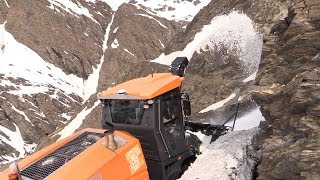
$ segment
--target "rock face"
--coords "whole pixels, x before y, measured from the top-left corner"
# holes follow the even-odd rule
[[[101,69],[98,90],[104,90],[116,83],[123,82],[129,74],[133,71],[135,64],[144,61],[154,59],[160,55],[164,47],[175,34],[180,31],[185,23],[181,22],[172,21],[148,14],[145,10],[139,9],[135,6],[130,4],[122,4],[115,13],[113,21],[110,30],[108,42],[108,48],[105,53],[104,62]]]
[[[273,22],[269,33],[265,33],[265,43],[261,63],[256,81],[257,89],[253,97],[260,106],[267,123],[265,130],[267,136],[262,142],[262,162],[258,167],[259,179],[320,179],[320,154],[319,150],[320,126],[319,121],[320,113],[319,109],[320,101],[320,73],[319,69],[320,65],[320,31],[319,27],[320,23],[320,1],[291,1],[287,4],[283,2],[281,6],[286,7],[288,13],[284,19]]]
[[[89,17],[82,15],[77,18],[73,14],[68,12],[60,7],[53,5],[46,1],[35,1],[29,0],[27,1],[10,1],[10,7],[7,17],[6,30],[12,34],[18,42],[20,42],[29,47],[40,55],[44,59],[48,62],[53,64],[61,69],[68,74],[74,74],[82,78],[86,79],[91,72],[92,74],[92,66],[96,67],[102,54],[102,50],[101,47],[104,33],[101,27],[106,26],[111,19],[110,12],[111,10],[109,6],[94,5],[97,7],[89,6],[90,8],[94,8],[96,13],[100,12],[100,16],[102,24],[92,21]]]
[[[266,119],[267,126],[266,131],[261,141],[262,157],[262,162],[258,167],[258,179],[299,179],[303,178],[316,179],[320,178],[319,165],[319,125],[319,58],[319,31],[320,7],[318,1],[244,1],[221,1],[213,1],[201,11],[187,27],[185,31],[178,34],[169,44],[165,49],[166,54],[176,51],[181,51],[186,45],[192,41],[196,33],[215,16],[228,13],[233,10],[237,10],[246,14],[253,20],[257,27],[263,34],[263,49],[261,62],[256,80],[256,89],[254,93],[254,99],[259,105]],[[191,63],[195,63],[189,71],[192,75],[192,70],[201,64],[205,64],[209,58],[205,56],[194,61],[197,55],[191,59]],[[192,83],[189,88],[193,86],[198,85],[195,89],[208,87],[204,81],[200,83]],[[197,103],[205,102],[201,106],[203,106],[213,99],[206,98],[208,102],[205,101],[197,102],[197,99],[192,99]],[[204,72],[210,72],[211,67],[202,66]],[[209,73],[204,75],[199,79],[208,78]],[[197,72],[197,76],[201,75],[200,67]],[[226,94],[224,97],[215,99],[215,101],[225,98]],[[211,91],[207,89],[200,93]],[[195,109],[199,109],[198,107],[194,105]]]

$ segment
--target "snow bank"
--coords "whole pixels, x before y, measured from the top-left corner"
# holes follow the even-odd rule
[[[259,133],[259,128],[249,130],[245,131],[237,131],[231,132],[223,136],[219,137],[216,141],[211,144],[209,142],[211,137],[205,136],[199,137],[202,138],[203,144],[200,149],[203,154],[199,155],[195,161],[183,175],[181,178],[183,180],[191,180],[195,179],[204,180],[227,180],[231,179],[242,180],[252,179],[254,169],[260,159],[260,154],[255,150],[254,145],[254,140],[255,136]]]
[[[88,9],[84,7],[79,3],[76,1],[74,1],[78,3],[74,3],[73,1],[69,0],[48,0],[50,3],[49,9],[50,8],[54,10],[55,10],[55,6],[63,9],[67,12],[77,17],[80,17],[77,15],[84,15],[86,16],[95,22],[98,23],[93,17],[90,13]],[[58,12],[60,11],[58,10],[57,10]]]

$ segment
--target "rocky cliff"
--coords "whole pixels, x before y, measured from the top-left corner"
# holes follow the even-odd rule
[[[123,2],[115,3],[108,3],[101,1],[86,1],[82,0],[62,1],[49,0],[33,1],[20,1],[2,0],[0,4],[0,48],[1,46],[0,57],[7,61],[2,61],[0,69],[0,95],[0,113],[1,163],[20,158],[33,151],[35,146],[40,143],[47,144],[56,140],[60,136],[51,137],[56,134],[70,121],[76,122],[80,118],[79,114],[84,114],[87,120],[83,122],[83,127],[100,127],[100,111],[95,93],[99,90],[103,90],[133,75],[140,76],[142,72],[154,72],[160,65],[154,65],[148,71],[138,67],[136,72],[129,69],[136,64],[150,64],[146,61],[157,57],[172,37],[184,27],[193,15],[186,13],[175,17],[175,7],[179,6],[181,2],[161,2],[156,4],[142,1],[131,1],[127,4]],[[186,7],[203,7],[202,3],[190,1],[182,4]],[[19,138],[19,143],[15,144],[15,140],[11,134]],[[81,123],[74,129],[69,131],[73,131],[80,127]]]
[[[262,141],[261,147],[263,154],[261,163],[258,167],[259,179],[317,179],[320,177],[319,150],[320,126],[319,122],[320,112],[320,73],[319,69],[320,65],[320,1],[290,1],[288,2],[280,2],[282,7],[279,11],[287,11],[285,18],[281,20],[273,22],[269,33],[265,33],[263,53],[261,62],[256,80],[256,90],[254,94],[254,98],[261,107],[262,112],[266,119],[266,137]]]

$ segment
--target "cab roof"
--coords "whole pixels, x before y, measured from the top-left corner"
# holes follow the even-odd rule
[[[182,82],[184,81],[184,77],[181,77],[177,75],[173,75],[170,73],[157,73],[152,75],[148,75],[148,76],[130,80],[126,82],[120,84],[106,90],[102,92],[98,93],[98,98],[101,99],[151,99],[156,97],[169,91],[181,86]]]

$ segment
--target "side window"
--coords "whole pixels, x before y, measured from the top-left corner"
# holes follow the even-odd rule
[[[175,90],[163,96],[162,101],[161,112],[162,110],[162,118],[164,133],[169,136],[173,137],[177,137],[181,135],[183,133],[182,124],[181,104],[179,93]]]

